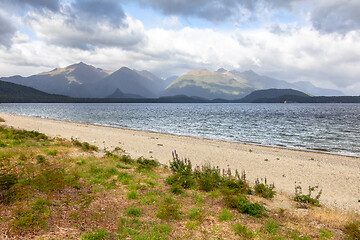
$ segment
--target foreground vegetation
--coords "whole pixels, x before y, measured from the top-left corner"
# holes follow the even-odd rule
[[[0,127],[0,239],[15,238],[38,239],[360,239],[360,225],[359,216],[341,213],[321,207],[318,198],[312,198],[310,189],[308,195],[296,192],[295,201],[286,196],[276,195],[273,183],[268,185],[265,179],[256,181],[254,185],[247,181],[245,172],[218,169],[213,166],[191,166],[191,161],[180,158],[175,151],[168,167],[160,165],[156,160],[143,158],[133,159],[123,153],[122,149],[118,148],[112,152],[101,153],[95,146],[73,139],[69,141],[58,138],[52,139],[40,133],[8,129]]]

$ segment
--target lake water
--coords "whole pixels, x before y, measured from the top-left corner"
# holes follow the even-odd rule
[[[181,135],[235,142],[247,142],[257,144],[290,148],[321,151],[360,157],[360,104],[233,104],[197,104],[153,104],[111,103],[105,104],[101,103],[97,104],[0,104],[0,112],[4,112],[32,116],[77,122],[131,129],[144,130]]]

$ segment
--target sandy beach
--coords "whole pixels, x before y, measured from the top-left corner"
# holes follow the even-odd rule
[[[61,121],[1,113],[0,116],[6,120],[1,125],[10,126],[18,129],[35,130],[46,134],[52,137],[59,137],[68,139],[72,137],[96,145],[101,149],[111,150],[115,147],[121,147],[128,154],[135,158],[142,156],[148,158],[153,158],[164,164],[168,164],[171,159],[171,154],[175,149],[181,157],[185,157],[191,160],[194,166],[206,163],[222,168],[242,171],[246,171],[248,181],[253,184],[256,178],[267,178],[269,183],[275,182],[276,191],[293,196],[295,184],[301,185],[306,194],[309,186],[318,186],[323,191],[320,200],[321,204],[331,208],[347,211],[354,211],[360,213],[360,158],[321,153],[276,148],[239,143],[233,143],[157,133],[144,131],[130,130]]]

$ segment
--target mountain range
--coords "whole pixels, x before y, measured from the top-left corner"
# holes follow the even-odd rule
[[[340,91],[328,89],[318,88],[307,82],[289,83],[289,82],[259,75],[252,71],[239,72],[235,70],[229,71],[222,68],[214,72],[205,69],[201,70],[193,70],[179,77],[173,76],[164,80],[160,78],[148,71],[142,71],[134,70],[124,67],[114,72],[108,71],[80,62],[64,68],[57,68],[50,71],[41,73],[27,77],[23,77],[18,75],[9,77],[1,77],[0,81],[4,81],[18,84],[30,87],[51,94],[55,94],[78,98],[156,98],[166,96],[182,95],[193,97],[208,99],[225,99],[232,100],[241,98],[256,90],[274,88],[293,89],[305,92],[312,95],[320,95],[324,96],[335,95],[344,95]]]
[[[126,94],[122,93],[118,88],[115,92],[116,96],[110,96],[107,98],[76,98],[53,94],[49,94],[32,88],[8,82],[0,81],[0,103],[285,103],[283,102],[292,103],[360,103],[360,96],[317,97],[312,96],[296,90],[290,89],[277,89],[257,90],[253,92],[241,99],[232,100],[218,99],[210,100],[197,97],[190,97],[183,95],[155,98],[136,98],[136,95]]]

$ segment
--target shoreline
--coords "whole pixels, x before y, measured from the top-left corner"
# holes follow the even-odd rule
[[[76,122],[68,120],[62,120],[45,117],[36,116],[22,115],[11,113],[0,112],[0,114],[19,116],[49,120],[63,122],[86,125],[91,126],[111,128],[123,130],[135,131],[151,133],[157,134],[161,134],[178,137],[185,137],[192,138],[200,140],[205,140],[223,142],[238,144],[242,144],[252,146],[258,146],[262,147],[289,150],[294,151],[307,152],[321,154],[325,154],[343,157],[358,158],[360,162],[360,155],[358,156],[353,153],[347,152],[349,153],[333,152],[326,150],[328,149],[319,150],[308,148],[298,148],[289,146],[265,144],[256,142],[248,141],[234,141],[223,139],[219,139],[186,135],[172,133],[160,132],[149,130],[133,129],[131,128],[119,127],[108,125],[104,125],[92,123]]]
[[[325,152],[317,152],[262,145],[215,140],[148,131],[135,130],[58,120],[37,117],[23,116],[5,113],[0,114],[6,120],[1,125],[11,126],[15,128],[39,131],[51,137],[60,137],[68,139],[73,137],[97,146],[101,149],[108,148],[121,147],[128,154],[136,158],[141,156],[156,159],[163,164],[167,164],[171,158],[171,152],[175,150],[179,153],[180,157],[185,157],[191,160],[194,166],[206,163],[222,168],[242,171],[245,170],[249,181],[252,185],[256,178],[267,178],[269,183],[275,182],[275,190],[293,196],[294,194],[294,181],[300,184],[306,194],[308,186],[317,186],[324,191],[319,201],[325,206],[346,211],[354,211],[360,213],[360,161],[359,157],[339,155]]]

